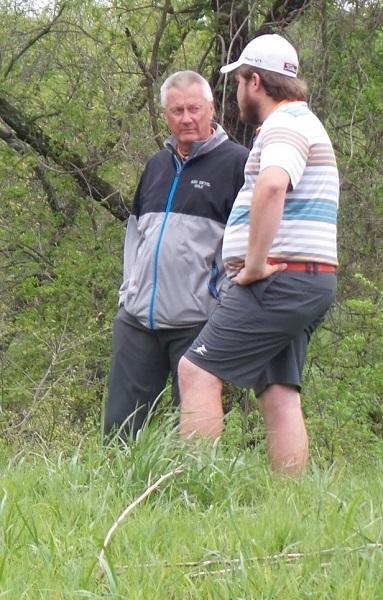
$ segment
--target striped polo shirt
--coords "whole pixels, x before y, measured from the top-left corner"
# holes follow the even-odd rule
[[[290,178],[289,190],[286,195],[282,219],[269,253],[270,258],[292,261],[310,261],[337,265],[336,226],[339,191],[339,179],[334,151],[330,140],[321,122],[310,110],[305,102],[294,101],[283,104],[275,109],[264,122],[256,138],[245,167],[245,181],[234,203],[225,231],[223,246],[223,258],[229,278],[234,275],[227,263],[245,258],[248,244],[250,206],[257,177],[262,170],[271,166],[280,167],[286,171]]]

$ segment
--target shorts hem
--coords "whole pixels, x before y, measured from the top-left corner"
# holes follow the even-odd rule
[[[295,387],[300,394],[302,387],[302,382],[281,380],[273,381],[268,381],[260,385],[255,382],[253,383],[245,384],[241,383],[234,378],[230,377],[230,374],[225,373],[222,375],[216,371],[218,369],[209,368],[209,364],[200,359],[189,350],[185,355],[185,358],[191,362],[196,366],[213,375],[222,381],[227,382],[239,388],[246,389],[253,389],[256,396],[260,396],[270,385],[278,385]]]
[[[269,386],[273,385],[277,385],[293,387],[297,388],[298,393],[300,393],[302,389],[302,385],[301,383],[281,381],[271,381],[273,382],[268,382],[263,385],[259,387],[252,386],[255,394],[257,398],[258,397],[263,393],[264,393]]]

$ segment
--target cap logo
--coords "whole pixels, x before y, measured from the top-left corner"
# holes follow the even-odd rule
[[[248,56],[244,56],[244,61],[247,61],[253,64],[262,63],[262,59],[260,58]]]
[[[295,74],[297,73],[297,67],[295,64],[287,62],[285,62],[284,65],[283,69],[286,71],[288,71]]]

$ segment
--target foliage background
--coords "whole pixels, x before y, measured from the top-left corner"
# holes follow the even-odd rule
[[[382,439],[383,332],[381,263],[382,259],[383,185],[382,159],[383,141],[383,6],[381,1],[318,0],[303,2],[209,2],[205,0],[119,1],[72,0],[46,3],[41,9],[34,2],[2,0],[0,7],[0,393],[2,444],[13,449],[27,446],[70,449],[85,435],[96,435],[108,374],[112,324],[120,280],[124,224],[137,180],[147,157],[161,145],[166,133],[159,110],[158,93],[161,80],[175,69],[197,69],[210,79],[217,99],[217,117],[235,139],[248,143],[250,132],[239,123],[231,80],[218,76],[218,65],[235,58],[250,37],[262,31],[280,31],[295,44],[301,57],[301,71],[311,88],[310,104],[324,122],[335,145],[341,176],[341,203],[339,223],[340,274],[338,303],[312,344],[307,368],[304,403],[315,454],[326,461],[338,456],[365,458],[375,455]],[[251,395],[227,390],[227,434],[235,445],[261,445],[262,430]]]

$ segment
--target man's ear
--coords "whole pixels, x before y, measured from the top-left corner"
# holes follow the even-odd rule
[[[163,110],[162,113],[162,117],[164,121],[168,128],[169,128],[169,125],[167,117],[165,110]]]
[[[256,91],[259,91],[260,87],[262,84],[261,78],[259,74],[255,72],[253,72],[251,78],[252,85],[255,87]]]

